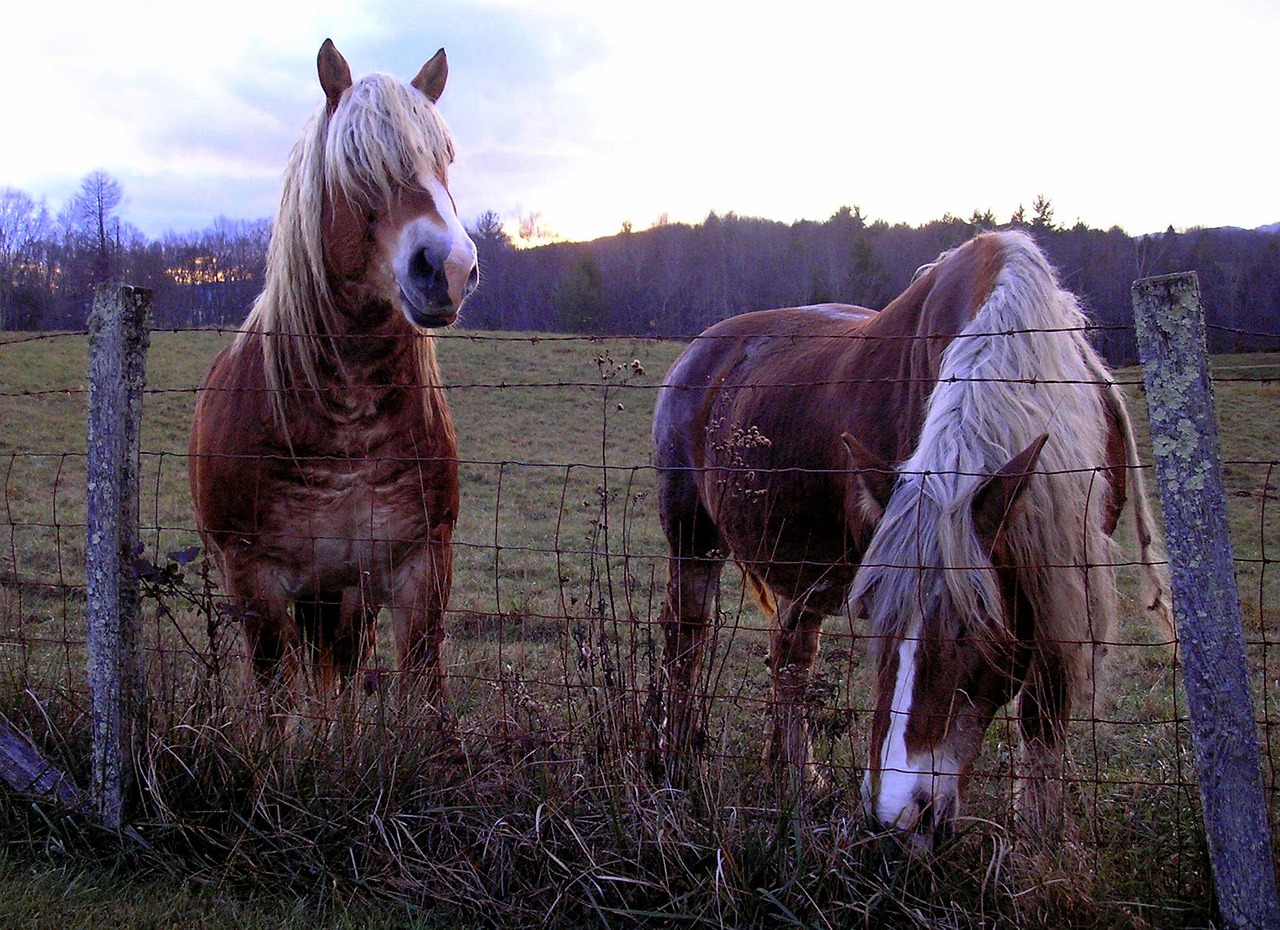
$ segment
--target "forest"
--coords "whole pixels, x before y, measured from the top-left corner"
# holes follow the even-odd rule
[[[857,206],[840,207],[829,219],[789,223],[713,212],[698,224],[660,222],[643,231],[624,223],[618,234],[588,242],[557,242],[517,249],[496,212],[483,212],[470,229],[480,252],[481,286],[464,311],[461,325],[473,329],[688,338],[726,316],[762,308],[834,301],[881,308],[905,287],[917,268],[983,229],[1021,227],[1031,232],[1059,270],[1063,283],[1080,297],[1094,324],[1093,340],[1113,365],[1136,358],[1129,293],[1132,281],[1142,276],[1192,270],[1198,273],[1209,326],[1211,352],[1280,349],[1280,225],[1257,230],[1218,228],[1133,236],[1120,229],[1098,230],[1080,222],[1068,227],[1055,223],[1052,200],[1040,195],[1005,221],[977,210],[967,220],[948,215],[917,227],[866,219]],[[12,188],[0,189],[0,330],[71,330],[83,328],[93,287],[115,281],[153,289],[157,328],[238,326],[260,288],[271,222],[219,218],[203,231],[148,239],[121,217],[123,193],[117,180],[101,171],[86,176],[76,196],[54,216],[43,202]]]

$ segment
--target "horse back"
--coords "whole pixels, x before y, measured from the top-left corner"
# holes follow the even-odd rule
[[[717,323],[697,337],[670,368],[660,390],[655,408],[654,435],[656,462],[660,468],[700,468],[707,464],[708,445],[701,440],[708,427],[727,417],[736,418],[739,426],[763,429],[760,418],[769,419],[774,409],[811,397],[815,386],[831,383],[833,366],[843,351],[849,348],[875,312],[851,305],[825,305],[757,311],[732,317]]]
[[[672,365],[657,398],[653,433],[660,519],[674,551],[710,549],[725,541],[737,560],[785,597],[807,588],[834,563],[846,562],[850,528],[845,513],[846,460],[840,434],[862,421],[856,397],[875,347],[866,337],[867,325],[876,319],[874,311],[844,304],[751,312],[722,321],[701,334]]]

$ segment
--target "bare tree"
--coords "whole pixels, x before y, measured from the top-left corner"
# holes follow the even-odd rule
[[[52,230],[48,209],[43,201],[36,201],[23,191],[13,188],[2,188],[0,192],[0,330],[30,325],[28,317],[36,313],[35,298],[39,295],[48,276],[47,246]]]
[[[95,170],[83,179],[79,190],[69,203],[67,210],[70,227],[80,241],[76,243],[90,255],[91,284],[96,285],[111,281],[118,268],[117,258],[120,252],[122,228],[117,212],[123,199],[123,193],[120,183],[105,171]]]
[[[534,210],[526,212],[518,205],[517,209],[518,221],[518,239],[521,246],[526,248],[555,242],[561,238],[544,220],[541,211]]]

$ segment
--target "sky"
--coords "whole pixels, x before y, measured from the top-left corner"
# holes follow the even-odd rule
[[[203,229],[216,220],[273,217],[288,153],[322,100],[314,55],[330,36],[358,76],[376,69],[410,78],[440,45],[447,49],[451,76],[439,106],[458,143],[449,185],[464,221],[493,210],[513,227],[520,218],[537,217],[545,231],[566,239],[589,239],[666,220],[697,223],[713,211],[780,220],[824,220],[843,205],[857,205],[867,217],[911,224],[990,209],[1000,221],[1041,194],[1052,200],[1055,221],[1140,233],[1201,226],[1256,226],[1280,222],[1280,126],[1277,107],[1280,3],[1275,0],[1094,0],[955,3],[930,0],[776,0],[770,3],[681,0],[231,0],[197,6],[180,0],[51,0],[12,5],[0,36],[0,181],[60,208],[89,171],[106,170],[124,187],[121,216],[151,238]]]

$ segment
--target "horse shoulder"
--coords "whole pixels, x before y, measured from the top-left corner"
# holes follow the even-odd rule
[[[385,463],[386,468],[373,467],[371,480],[390,508],[405,513],[426,514],[431,525],[452,527],[456,522],[460,504],[456,436],[448,407],[441,400],[428,417],[423,406],[418,404],[404,404],[397,416],[384,419],[380,425],[385,442],[368,448],[365,457],[369,462]],[[386,475],[381,483],[377,476],[380,470]],[[435,395],[428,395],[426,402],[432,404]]]
[[[198,393],[189,446],[189,467],[193,500],[201,531],[216,535],[252,531],[257,521],[257,499],[265,458],[281,452],[272,441],[265,380],[251,343],[237,343],[222,350],[215,359]]]

